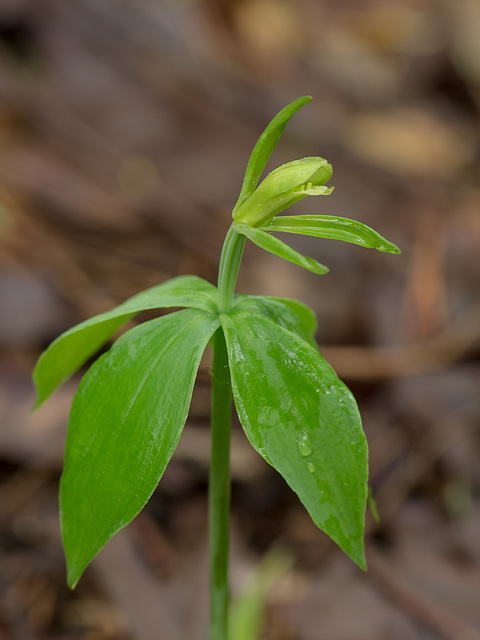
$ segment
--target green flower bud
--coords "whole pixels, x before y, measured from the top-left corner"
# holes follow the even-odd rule
[[[254,227],[259,227],[263,226],[276,215],[308,195],[328,195],[334,188],[323,186],[332,176],[332,167],[327,161],[319,157],[307,157],[287,163],[279,167],[267,175],[250,197],[236,210],[233,217],[235,221]]]

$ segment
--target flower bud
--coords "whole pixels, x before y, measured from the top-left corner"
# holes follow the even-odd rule
[[[268,174],[249,198],[235,211],[234,218],[235,222],[247,224],[253,227],[260,227],[266,224],[276,215],[308,195],[328,195],[333,189],[324,186],[332,174],[332,167],[327,161],[319,157],[307,157],[284,164]]]

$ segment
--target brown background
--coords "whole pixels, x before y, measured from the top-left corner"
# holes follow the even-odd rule
[[[312,0],[1,0],[0,13],[0,639],[203,640],[206,626],[206,485],[208,465],[209,370],[202,366],[190,416],[181,444],[148,508],[98,556],[73,594],[65,587],[56,498],[69,405],[78,379],[62,388],[37,415],[29,415],[34,396],[29,374],[41,350],[62,331],[90,315],[106,310],[139,290],[180,274],[195,273],[214,282],[220,250],[251,148],[262,129],[280,108],[302,94],[315,98],[290,123],[269,167],[307,155],[324,155],[334,166],[335,192],[328,198],[307,199],[296,207],[297,212],[344,215],[371,225],[401,247],[402,256],[391,256],[332,241],[296,238],[291,243],[332,268],[329,275],[320,278],[248,246],[239,279],[239,291],[299,297],[318,312],[321,351],[357,395],[370,445],[372,484],[382,518],[379,526],[367,515],[369,573],[363,574],[317,529],[281,479],[257,457],[236,426],[233,451],[232,588],[238,590],[261,557],[274,546],[290,555],[291,567],[271,588],[263,636],[264,640],[466,640],[480,637],[479,399],[480,271],[479,111],[480,107],[480,5],[477,0],[316,1]]]

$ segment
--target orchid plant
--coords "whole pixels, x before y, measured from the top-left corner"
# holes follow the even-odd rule
[[[328,195],[334,187],[325,186],[332,174],[331,165],[321,157],[307,157],[283,164],[258,183],[266,164],[289,119],[312,98],[308,96],[297,99],[277,114],[261,135],[251,155],[220,258],[218,287],[194,275],[180,276],[138,294],[113,309],[80,323],[57,338],[40,357],[34,372],[39,407],[56,388],[85,364],[127,321],[140,312],[154,309],[185,308],[146,322],[124,333],[105,354],[97,359],[84,376],[72,403],[60,489],[61,528],[66,559],[68,584],[72,589],[91,560],[112,536],[131,521],[148,502],[178,444],[187,416],[200,360],[209,343],[213,346],[209,520],[211,601],[210,640],[226,640],[228,633],[228,536],[230,492],[229,460],[232,396],[240,422],[253,448],[282,475],[306,508],[315,524],[333,539],[362,569],[366,567],[364,551],[364,522],[368,488],[367,445],[355,399],[322,356],[315,342],[316,319],[310,307],[293,299],[234,293],[246,238],[265,250],[319,275],[328,272],[327,267],[293,249],[274,234],[289,233],[341,240],[391,253],[399,253],[399,248],[361,222],[330,215],[278,215],[306,196]]]

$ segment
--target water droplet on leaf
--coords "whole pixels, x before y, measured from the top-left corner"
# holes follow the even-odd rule
[[[312,453],[312,447],[310,437],[307,432],[301,432],[297,439],[297,443],[300,454],[303,457],[309,457]]]
[[[312,462],[308,462],[307,464],[307,468],[309,472],[314,473],[315,471],[315,466]]]
[[[323,483],[319,486],[320,491],[319,495],[319,499],[321,503],[330,502],[331,498],[330,490],[327,484]]]

